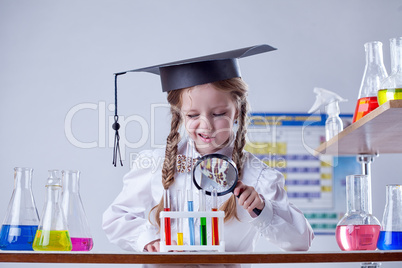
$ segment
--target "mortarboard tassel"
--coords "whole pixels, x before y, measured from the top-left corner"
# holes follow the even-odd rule
[[[116,168],[117,161],[117,157],[119,157],[121,166],[123,166],[122,160],[121,159],[121,155],[119,142],[120,138],[118,131],[120,127],[120,125],[118,122],[117,105],[117,76],[125,73],[118,73],[116,74],[115,75],[115,111],[114,122],[112,126],[112,129],[115,130],[114,148],[113,155],[113,164]]]

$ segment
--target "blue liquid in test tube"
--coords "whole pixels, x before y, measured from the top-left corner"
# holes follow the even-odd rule
[[[190,245],[195,245],[195,241],[194,224],[194,218],[188,218],[189,225],[190,239]],[[191,212],[193,211],[193,204],[192,191],[190,190],[187,191],[188,207],[188,211]]]

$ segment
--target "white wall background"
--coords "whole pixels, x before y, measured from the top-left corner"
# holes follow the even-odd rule
[[[127,74],[119,80],[119,96],[120,114],[128,116],[135,115],[145,120],[144,128],[137,122],[130,122],[122,134],[134,148],[126,148],[124,168],[112,168],[112,149],[109,143],[113,137],[109,131],[109,120],[113,113],[107,107],[113,103],[114,73],[121,71],[263,43],[278,47],[277,51],[241,60],[243,77],[250,87],[249,100],[254,111],[285,112],[307,112],[314,100],[313,87],[318,86],[335,91],[351,101],[340,105],[343,113],[353,113],[365,63],[363,43],[378,40],[384,42],[384,62],[389,72],[389,38],[402,36],[402,0],[353,0],[321,1],[317,0],[251,1],[240,0],[198,1],[173,0],[169,1],[105,0],[96,1],[60,0],[0,0],[0,121],[2,125],[0,140],[0,218],[4,217],[13,186],[13,168],[17,166],[34,167],[33,190],[39,212],[42,211],[48,169],[81,169],[81,194],[95,242],[93,252],[122,252],[117,247],[109,243],[101,228],[102,213],[120,191],[122,185],[121,178],[128,171],[130,154],[151,147],[151,133],[155,134],[154,144],[163,144],[169,128],[169,119],[166,108],[157,108],[156,124],[151,126],[151,104],[164,104],[166,95],[161,93],[158,77],[150,74]],[[402,182],[400,170],[401,155],[382,155],[373,163],[373,214],[381,220],[385,202],[385,184]],[[315,238],[311,251],[338,251],[334,236]],[[81,148],[73,143],[64,130],[70,128],[75,139],[93,148]],[[71,110],[78,107],[88,108],[75,113],[71,121],[65,119]],[[279,251],[275,247],[262,243],[261,251]],[[0,267],[24,267],[24,264],[1,263]],[[398,267],[401,263],[384,263],[382,267]],[[355,264],[341,264],[346,267],[359,267]],[[322,267],[322,264],[296,266]],[[136,144],[143,137],[146,143],[140,145]],[[270,267],[284,267],[297,265],[273,265]],[[73,267],[66,263],[56,267]],[[336,267],[340,264],[325,264],[329,267]],[[51,265],[30,264],[35,267]]]

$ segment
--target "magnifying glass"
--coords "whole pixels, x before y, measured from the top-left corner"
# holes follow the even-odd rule
[[[209,154],[200,158],[196,163],[193,170],[193,181],[195,185],[199,190],[203,189],[207,195],[211,195],[212,190],[216,188],[217,196],[221,196],[225,195],[229,193],[233,193],[235,187],[238,181],[238,171],[234,162],[228,157],[224,155],[220,154]],[[253,211],[257,216],[261,213],[261,210],[254,208]],[[240,193],[237,197],[240,197]]]

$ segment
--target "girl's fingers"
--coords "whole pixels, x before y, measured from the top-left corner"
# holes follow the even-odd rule
[[[244,189],[245,185],[240,181],[238,181],[235,188],[233,192],[236,197],[239,196],[240,192],[241,194]]]
[[[156,252],[156,250],[154,246],[152,245],[147,245],[146,248],[147,251],[150,252]]]
[[[262,210],[264,207],[264,203],[263,201],[256,190],[252,186],[248,186],[239,181],[236,186],[233,192],[238,199],[238,204],[248,211],[250,214],[252,213],[254,208],[257,208]]]
[[[159,252],[160,250],[160,242],[158,241],[156,241],[153,245],[155,249],[155,252]]]
[[[160,244],[159,240],[157,240],[152,242],[151,242],[145,246],[145,249],[149,252],[159,252],[160,250]]]
[[[254,199],[252,204],[247,208],[247,209],[250,214],[253,210],[255,208],[260,205],[260,201],[258,197]]]

